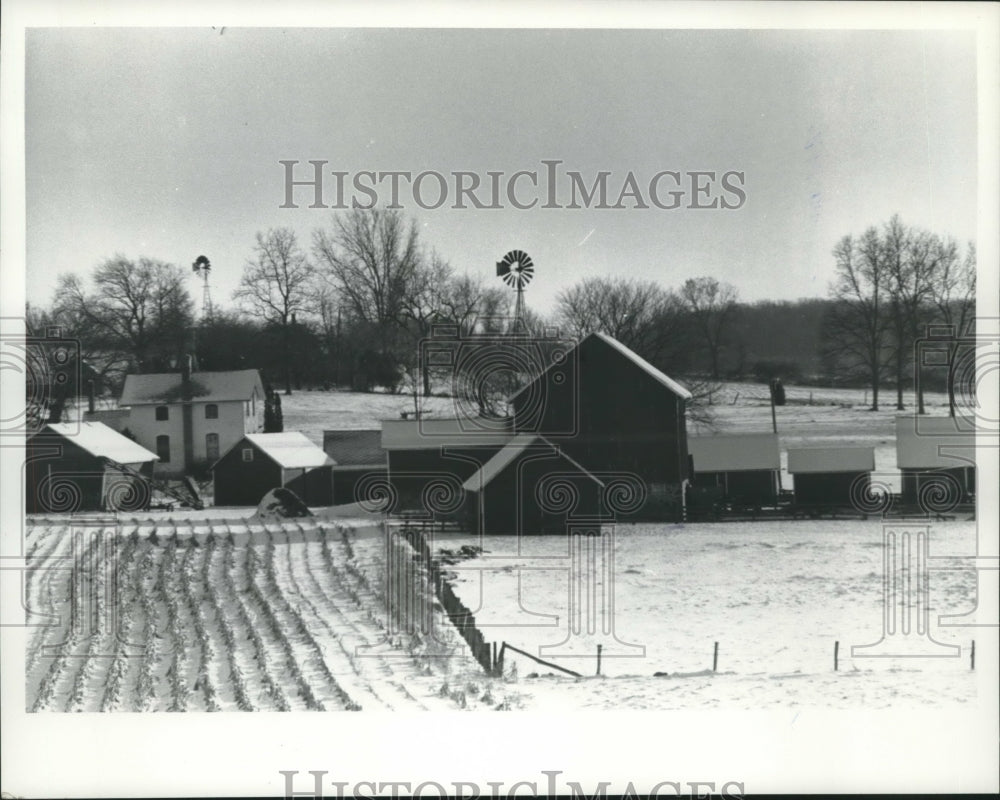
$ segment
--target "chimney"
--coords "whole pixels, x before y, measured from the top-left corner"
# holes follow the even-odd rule
[[[94,414],[95,410],[95,384],[93,379],[87,381],[88,389],[88,414]]]

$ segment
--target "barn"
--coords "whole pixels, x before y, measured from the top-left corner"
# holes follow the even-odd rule
[[[788,450],[788,471],[793,477],[795,504],[804,506],[857,507],[867,497],[870,490],[870,475],[874,468],[874,447],[813,447]]]
[[[755,507],[772,506],[776,504],[779,492],[780,460],[778,436],[772,432],[689,437],[688,447],[693,463],[693,487],[696,492],[709,491],[720,499],[735,505]]]
[[[293,491],[308,505],[317,506],[330,505],[332,501],[332,460],[300,432],[248,434],[234,444],[213,466],[214,504],[218,506],[256,506],[270,489],[286,486]]]
[[[927,502],[940,507],[953,507],[963,502],[973,502],[976,494],[975,438],[976,425],[973,417],[930,417],[900,416],[896,419],[896,460],[902,479],[902,501],[906,504],[923,504]]]
[[[324,430],[323,435],[323,450],[335,462],[332,468],[333,481],[332,492],[332,501],[334,505],[350,504],[357,501],[356,490],[360,481],[369,478],[382,482],[387,479],[387,465],[386,454],[381,445],[382,432],[378,429],[364,429],[360,430]]]
[[[100,422],[50,423],[26,441],[25,476],[25,513],[65,513],[81,511],[136,511],[148,508],[151,498],[150,480],[157,455]]]
[[[630,473],[643,483],[646,496],[653,500],[660,497],[667,504],[680,497],[682,485],[689,477],[686,425],[686,403],[692,397],[689,391],[621,343],[602,333],[591,333],[580,341],[574,348],[552,359],[548,367],[512,397],[515,432],[540,434],[600,479],[607,473]],[[663,515],[656,502],[648,502],[645,511]]]
[[[459,516],[465,530],[483,535],[566,533],[570,522],[596,521],[603,517],[602,494],[605,484],[554,445],[538,435],[521,433],[514,436],[463,483],[464,500]]]

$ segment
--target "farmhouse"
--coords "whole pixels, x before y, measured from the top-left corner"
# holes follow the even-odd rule
[[[432,419],[424,418],[416,420],[383,420],[381,434],[381,447],[386,452],[388,479],[397,499],[393,510],[421,510],[431,512],[453,512],[452,501],[459,502],[462,484],[505,445],[514,435],[508,430],[487,430],[477,427],[477,420],[452,418]]]
[[[750,433],[735,435],[696,436],[688,439],[689,452],[692,457],[694,474],[693,483],[698,490],[714,490],[719,498],[735,504],[758,507],[775,505],[779,490],[780,458],[778,435],[773,433]]]
[[[540,435],[521,433],[512,438],[465,481],[463,505],[459,514],[468,531],[484,535],[532,533],[565,533],[573,522],[593,522],[601,517],[604,483]]]
[[[692,395],[682,386],[609,335],[594,332],[581,340],[573,350],[557,360],[512,397],[515,432],[540,434],[601,480],[608,473],[629,473],[643,483],[649,498],[679,496],[682,483],[689,478],[685,405]]]
[[[274,488],[289,486],[308,506],[331,505],[332,493],[331,459],[300,432],[247,434],[235,443],[212,467],[215,506],[256,506],[268,491]]]
[[[381,446],[381,431],[377,429],[365,430],[324,430],[323,435],[323,450],[335,462],[332,468],[333,482],[332,493],[332,504],[337,505],[354,503],[357,499],[355,491],[359,481],[369,476],[381,482],[387,479],[386,453]]]
[[[265,396],[262,381],[257,370],[218,372],[190,372],[186,369],[179,373],[139,374],[126,376],[119,406],[130,408],[127,427],[141,445],[157,453],[158,459],[156,475],[169,476],[181,475],[200,464],[210,465],[245,435],[263,430]]]
[[[867,497],[870,487],[870,474],[874,469],[874,447],[814,447],[788,450],[788,471],[793,476],[795,503],[799,505],[842,507],[857,505],[858,499]]]
[[[901,416],[896,418],[896,448],[897,464],[902,476],[902,501],[907,504],[918,504],[924,497],[948,506],[971,501],[975,495],[976,468],[974,451],[976,427],[974,417],[929,417]]]
[[[157,456],[140,445],[99,422],[83,422],[78,425],[73,423],[48,424],[26,442],[25,476],[25,513],[64,513],[82,511],[136,511],[148,508],[151,497],[149,482]]]

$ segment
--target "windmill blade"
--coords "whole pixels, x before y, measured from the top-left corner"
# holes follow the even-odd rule
[[[510,272],[510,264],[504,261],[496,262],[496,273],[498,277],[502,277],[506,275]]]

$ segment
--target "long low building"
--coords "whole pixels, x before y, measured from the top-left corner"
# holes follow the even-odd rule
[[[832,506],[857,506],[868,497],[870,490],[870,476],[875,467],[873,447],[841,447],[813,447],[788,450],[788,471],[793,477],[795,502],[799,505]]]
[[[688,449],[693,467],[693,486],[696,493],[708,491],[728,502],[755,506],[768,506],[776,503],[779,491],[780,459],[778,436],[773,433],[750,433],[688,437]]]
[[[976,435],[975,419],[968,417],[947,417],[901,416],[896,418],[896,461],[902,477],[902,499],[904,503],[917,504],[929,499],[935,505],[946,506],[971,501],[976,493],[975,439]]]

